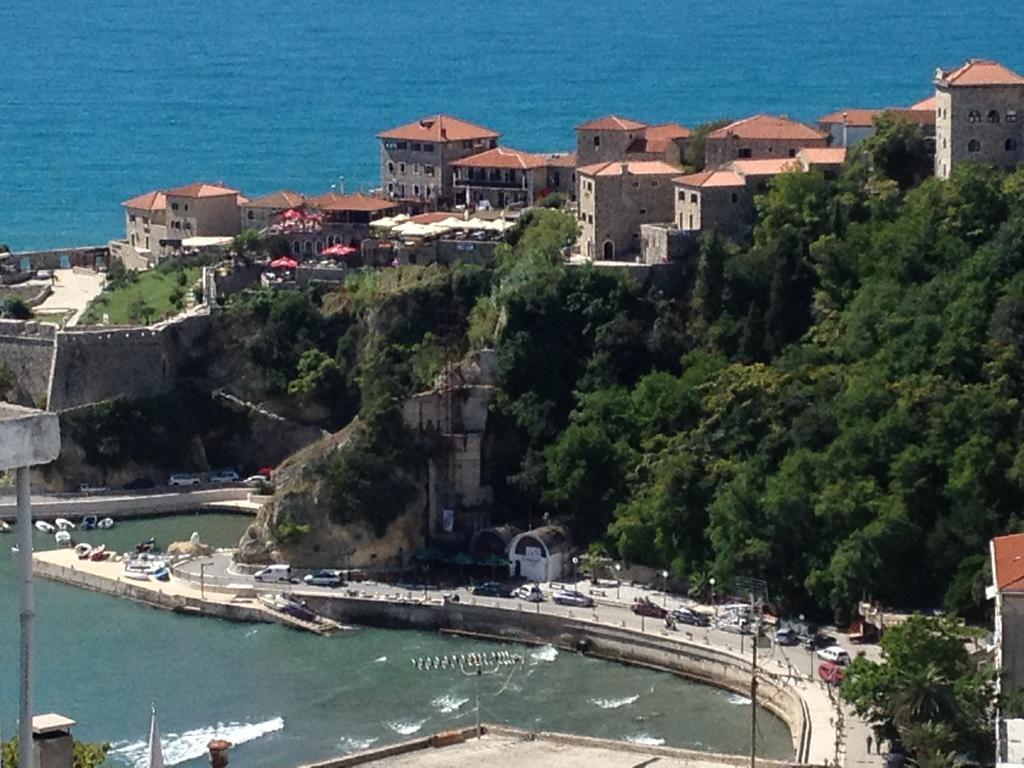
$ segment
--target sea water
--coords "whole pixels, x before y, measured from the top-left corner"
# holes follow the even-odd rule
[[[121,768],[143,766],[151,702],[157,707],[167,765],[203,766],[206,742],[218,736],[234,743],[232,763],[257,768],[280,768],[475,722],[473,681],[454,670],[424,672],[412,668],[411,657],[492,650],[494,645],[422,632],[371,630],[325,638],[275,625],[233,623],[216,619],[179,615],[56,583],[37,580],[36,711],[57,711],[78,721],[74,735],[83,740],[107,740],[114,745],[108,764]],[[484,679],[481,685],[481,719],[518,726],[717,751],[743,752],[749,745],[749,702],[722,691],[655,672],[577,656],[549,647],[516,649],[527,657],[526,667]],[[108,531],[73,532],[74,538],[122,551],[151,536],[163,545],[199,532],[204,541],[218,546],[236,542],[248,520],[239,516],[205,515],[125,522]],[[13,535],[0,535],[0,733],[6,738],[14,733],[17,708],[18,613]],[[788,730],[780,720],[766,713],[758,718],[760,748],[766,757],[788,758],[793,753]],[[53,548],[53,536],[35,532],[36,548]]]
[[[428,114],[452,113],[499,130],[505,144],[532,151],[573,149],[573,125],[613,111],[647,121],[678,121],[685,124],[768,111],[808,120],[842,107],[908,105],[931,94],[934,68],[956,66],[969,56],[991,57],[1022,70],[1020,6],[1010,0],[829,0],[590,0],[583,2],[502,0],[425,3],[408,0],[309,0],[305,2],[180,0],[156,10],[127,0],[7,0],[0,4],[3,62],[0,72],[0,242],[21,249],[101,243],[125,233],[120,201],[149,190],[201,180],[222,181],[255,195],[286,187],[317,195],[335,184],[351,191],[379,183],[377,132]]]

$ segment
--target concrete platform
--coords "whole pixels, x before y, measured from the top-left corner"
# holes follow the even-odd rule
[[[60,449],[59,420],[56,414],[0,402],[0,468],[5,470],[47,464],[58,457]]]

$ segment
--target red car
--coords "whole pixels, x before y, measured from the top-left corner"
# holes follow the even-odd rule
[[[818,671],[819,677],[828,684],[837,686],[842,684],[844,676],[842,666],[832,662],[825,662],[819,666]]]
[[[634,614],[644,616],[663,619],[668,613],[666,609],[652,602],[646,598],[638,598],[632,605],[632,610]]]

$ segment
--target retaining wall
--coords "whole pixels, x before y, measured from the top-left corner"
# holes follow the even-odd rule
[[[16,404],[40,407],[46,404],[48,395],[50,374],[55,351],[56,325],[28,321],[0,320],[0,362],[13,374],[14,384],[13,398]]]
[[[61,516],[73,520],[85,515],[109,516],[115,519],[132,519],[158,516],[196,510],[208,504],[258,500],[271,498],[254,496],[247,489],[221,488],[183,493],[153,494],[132,496],[107,496],[73,497],[32,502],[32,519],[51,520]],[[14,520],[16,516],[16,503],[14,495],[0,496],[0,519]]]

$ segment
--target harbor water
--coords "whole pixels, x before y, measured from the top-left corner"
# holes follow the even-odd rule
[[[157,706],[168,765],[203,766],[206,743],[216,735],[234,742],[232,763],[257,768],[279,768],[474,722],[474,682],[455,671],[416,671],[410,662],[411,657],[494,649],[490,644],[420,632],[365,629],[327,639],[275,625],[233,623],[215,619],[179,615],[55,583],[37,582],[36,710],[58,711],[80,722],[74,733],[81,740],[106,740],[114,745],[107,764],[117,768],[143,766],[150,702]],[[744,752],[749,746],[750,701],[743,697],[660,673],[586,658],[547,647],[519,649],[529,661],[521,670],[484,678],[481,687],[481,719],[518,726],[717,751]],[[120,552],[153,535],[163,546],[197,531],[205,542],[220,546],[235,543],[248,521],[243,517],[220,515],[191,516],[122,522],[110,531],[73,532],[75,541],[100,542]],[[10,551],[14,536],[0,535],[0,730],[5,738],[15,731],[18,633],[15,558]],[[782,759],[791,756],[790,734],[782,721],[764,712],[758,718],[761,754]],[[36,548],[52,548],[53,536],[35,532]]]
[[[506,145],[536,152],[573,149],[573,125],[613,111],[650,122],[674,120],[691,126],[710,119],[773,111],[809,121],[840,108],[909,105],[931,94],[934,69],[959,65],[968,56],[991,57],[1022,70],[1020,5],[1009,0],[980,0],[967,5],[953,0],[786,0],[735,2],[716,0],[590,0],[584,3],[449,0],[427,6],[408,0],[309,0],[298,5],[259,0],[240,3],[181,0],[161,14],[124,0],[5,0],[0,6],[5,60],[0,82],[0,241],[16,250],[100,243],[125,234],[120,202],[142,192],[203,180],[222,180],[254,196],[285,187],[316,195],[342,182],[348,191],[379,183],[379,131],[427,115],[448,112],[499,130]]]

